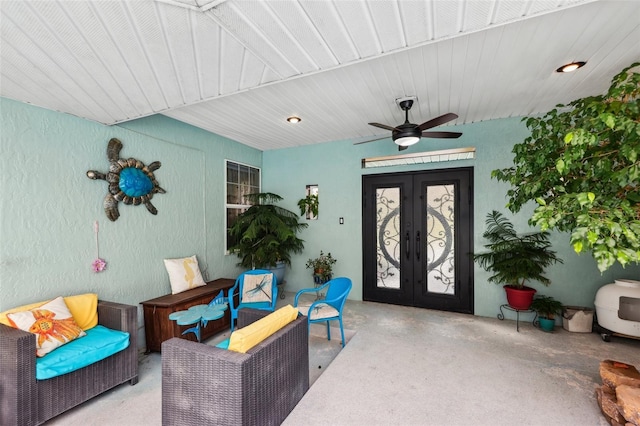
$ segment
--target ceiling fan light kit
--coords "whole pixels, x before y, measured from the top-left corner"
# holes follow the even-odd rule
[[[419,141],[421,137],[417,136],[402,136],[404,137],[394,138],[394,141],[397,145],[407,147],[413,145]]]
[[[415,124],[409,122],[408,115],[410,109],[417,97],[404,97],[406,98],[395,99],[399,106],[405,113],[405,122],[395,127],[383,124],[372,122],[367,124],[380,128],[392,131],[392,141],[399,147],[399,150],[403,150],[410,146],[415,144],[420,141],[421,137],[440,138],[459,138],[463,133],[442,131],[432,132],[427,132],[427,130],[458,118],[456,114],[452,113],[448,113],[427,121],[419,125]],[[387,138],[385,137],[377,137],[370,140],[354,143],[359,144]]]

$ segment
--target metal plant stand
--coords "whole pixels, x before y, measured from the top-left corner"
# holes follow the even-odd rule
[[[537,326],[537,312],[528,309],[524,310],[517,309],[507,304],[500,305],[500,313],[496,316],[500,320],[504,320],[505,316],[504,315],[503,309],[510,311],[516,311],[516,329],[519,333],[519,316],[520,312],[529,313],[535,313],[535,316],[531,323],[535,326]]]
[[[324,276],[317,274],[313,274],[314,286],[317,289],[323,285],[331,279],[331,276]],[[316,291],[316,300],[321,300],[325,298],[325,294],[318,291]]]

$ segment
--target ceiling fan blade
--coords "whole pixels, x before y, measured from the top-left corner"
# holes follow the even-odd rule
[[[448,113],[425,122],[418,126],[421,131],[423,131],[440,125],[455,119],[458,118],[458,115],[453,113]]]
[[[434,131],[428,131],[422,133],[423,138],[424,137],[435,138],[458,138],[463,134],[458,132]]]
[[[370,125],[384,129],[392,131],[396,130],[396,128],[394,127],[383,124],[373,122],[371,123],[367,123]]]
[[[354,142],[353,144],[355,145],[367,143],[379,140],[392,138],[390,137],[392,136],[388,135],[386,136],[375,136],[371,139],[366,140],[362,141]]]

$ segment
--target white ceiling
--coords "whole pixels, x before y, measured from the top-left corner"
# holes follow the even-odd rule
[[[267,150],[347,139],[358,141],[389,133],[366,123],[377,122],[394,126],[404,121],[404,116],[394,99],[410,96],[418,97],[408,117],[417,124],[451,111],[459,115],[457,124],[546,112],[557,104],[606,91],[614,74],[640,58],[640,1],[539,0],[250,0],[0,1],[1,42],[0,47],[0,95],[110,125],[160,113],[262,150]],[[555,74],[556,67],[575,60],[587,61],[585,68],[570,74]],[[302,123],[290,125],[284,119],[292,114],[302,118]]]

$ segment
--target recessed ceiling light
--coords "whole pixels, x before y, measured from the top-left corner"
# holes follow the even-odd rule
[[[302,119],[296,116],[291,116],[287,118],[287,121],[290,123],[299,123],[301,120]]]
[[[575,62],[563,65],[556,70],[556,72],[561,73],[567,73],[572,72],[580,68],[586,64],[586,62],[580,61],[579,62]]]

